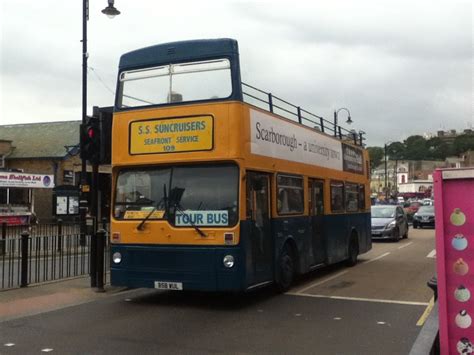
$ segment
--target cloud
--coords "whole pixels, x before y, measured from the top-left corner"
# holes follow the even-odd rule
[[[332,121],[334,108],[349,107],[354,121],[354,129],[367,131],[370,145],[406,138],[408,134],[433,132],[442,127],[462,129],[473,123],[472,103],[472,4],[467,1],[434,2],[423,1],[412,2],[406,1],[388,2],[361,0],[356,2],[336,1],[307,4],[278,1],[255,2],[251,1],[225,2],[206,1],[177,3],[117,1],[115,6],[123,13],[112,21],[99,12],[106,5],[105,1],[90,1],[88,32],[89,66],[95,69],[88,74],[88,111],[93,105],[106,106],[112,105],[119,58],[124,53],[138,48],[172,41],[201,38],[236,38],[239,42],[243,80]],[[55,0],[36,2],[24,0],[6,0],[1,3],[0,52],[0,111],[3,123],[80,119],[81,114],[82,50],[81,3]]]

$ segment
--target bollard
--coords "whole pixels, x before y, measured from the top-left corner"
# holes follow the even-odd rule
[[[7,224],[8,223],[4,222],[2,224],[2,238],[0,241],[0,255],[5,255],[6,249],[6,240],[7,228]]]
[[[106,231],[103,229],[99,229],[96,234],[97,248],[97,265],[96,263],[97,271],[97,292],[105,292],[104,287],[104,255],[105,247],[104,249]]]
[[[58,219],[58,232],[57,247],[57,251],[61,251],[62,249],[62,239],[63,233],[62,226],[63,228],[62,222],[64,222],[60,219]]]
[[[20,287],[27,287],[28,283],[28,248],[29,236],[29,232],[25,230],[21,234],[21,274]]]

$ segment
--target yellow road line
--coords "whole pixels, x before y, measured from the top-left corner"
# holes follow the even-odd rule
[[[434,298],[433,296],[429,302],[429,303],[424,312],[416,324],[418,326],[423,326],[424,323],[431,312],[434,306]]]

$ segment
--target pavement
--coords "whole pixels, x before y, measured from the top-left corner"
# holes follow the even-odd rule
[[[126,290],[126,288],[120,287],[105,286],[104,291],[100,292],[97,288],[91,288],[89,275],[81,277],[29,286],[24,288],[11,289],[0,292],[0,322],[38,314],[99,300]]]

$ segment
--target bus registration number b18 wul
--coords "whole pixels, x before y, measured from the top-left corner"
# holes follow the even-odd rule
[[[178,291],[183,290],[183,286],[181,282],[175,282],[159,281],[155,281],[154,283],[154,287],[155,289],[168,290],[176,290]]]

